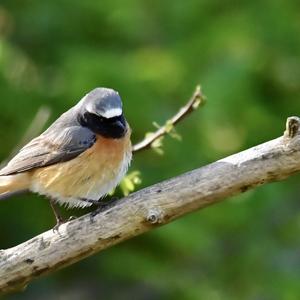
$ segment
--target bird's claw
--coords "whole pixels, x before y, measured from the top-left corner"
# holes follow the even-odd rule
[[[59,231],[59,227],[63,224],[76,219],[78,217],[72,216],[70,216],[67,220],[63,220],[61,217],[56,220],[57,221],[55,226],[53,227],[53,231],[54,233],[58,233]]]
[[[59,227],[66,222],[66,221],[61,218],[58,218],[56,221],[56,225],[52,228],[54,229],[52,229],[54,233],[59,233]]]
[[[72,221],[76,219],[78,217],[74,216],[70,216],[67,221]]]
[[[97,208],[92,212],[91,213],[92,217],[93,217],[99,213],[104,211],[112,207],[115,202],[116,202],[117,198],[113,198],[109,201],[104,202],[102,201],[98,201],[94,203]]]

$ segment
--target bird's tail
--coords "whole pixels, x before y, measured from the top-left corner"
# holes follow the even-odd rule
[[[28,174],[24,173],[20,174],[7,176],[0,176],[0,200],[2,200],[7,198],[15,194],[21,193],[27,190],[28,190],[29,186],[30,186],[30,182]]]

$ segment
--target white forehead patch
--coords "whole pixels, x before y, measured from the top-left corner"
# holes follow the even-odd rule
[[[120,108],[112,108],[100,114],[105,118],[111,118],[119,116],[123,115],[122,114],[122,109]]]
[[[102,117],[107,118],[111,118],[119,116],[123,115],[122,114],[122,108],[115,107],[117,108],[112,108],[104,112],[104,111],[100,113]],[[95,113],[95,109],[93,104],[91,103],[90,103],[86,106],[86,110],[91,113]]]

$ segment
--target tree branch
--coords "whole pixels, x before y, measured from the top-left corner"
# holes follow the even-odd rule
[[[176,115],[174,115],[171,119],[167,121],[165,125],[161,127],[155,132],[147,135],[145,139],[133,146],[133,152],[138,152],[152,147],[153,143],[159,139],[163,136],[169,133],[175,125],[181,121],[191,113],[196,110],[199,106],[205,104],[205,98],[201,90],[201,88],[198,84],[193,95],[186,105],[181,108]]]
[[[113,206],[102,212],[96,214],[91,213],[62,225],[58,233],[51,230],[15,247],[0,251],[0,290],[3,294],[23,288],[32,280],[42,275],[56,271],[93,254],[159,226],[170,222],[179,217],[218,202],[230,196],[244,192],[259,185],[283,179],[300,171],[300,118],[292,117],[287,120],[286,131],[282,137],[276,139],[228,157],[203,167],[139,191],[117,202]]]
[[[17,154],[20,149],[33,138],[40,134],[40,133],[48,121],[51,115],[51,111],[49,107],[45,106],[41,106],[34,117],[28,128],[25,132],[21,139],[11,152],[8,158],[0,163],[0,169],[5,166],[8,161]]]

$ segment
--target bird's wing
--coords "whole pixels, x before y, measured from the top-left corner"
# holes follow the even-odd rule
[[[92,131],[87,128],[79,126],[70,126],[60,132],[57,130],[47,130],[45,133],[34,139],[20,150],[18,154],[0,171],[0,176],[11,175],[31,170],[36,168],[43,167],[62,162],[68,161],[76,157],[92,146],[96,140],[96,136]]]

